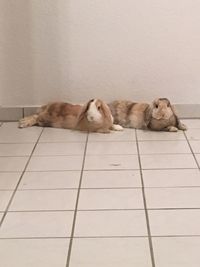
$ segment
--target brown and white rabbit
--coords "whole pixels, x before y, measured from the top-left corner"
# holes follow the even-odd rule
[[[136,103],[129,101],[114,101],[109,104],[108,105],[114,118],[114,123],[120,124],[121,126],[129,128],[144,129],[148,129],[156,131],[167,131],[174,132],[179,130],[177,129],[183,130],[187,130],[187,127],[181,123],[178,117],[175,112],[174,108],[170,102],[167,98],[158,98],[153,101],[152,104],[144,103]]]
[[[69,103],[59,102],[50,103],[41,107],[36,114],[23,118],[19,122],[19,128],[23,128],[28,127],[35,125],[46,127],[64,128],[69,129],[73,129],[83,131],[95,132],[108,133],[112,130],[120,131],[124,129],[119,125],[113,124],[113,118],[108,105],[99,99],[93,99],[84,105],[74,105]]]

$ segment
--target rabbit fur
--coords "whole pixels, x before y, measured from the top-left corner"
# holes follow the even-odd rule
[[[59,102],[50,103],[41,107],[36,114],[23,118],[19,122],[19,128],[23,128],[28,127],[35,125],[46,127],[64,128],[69,129],[73,129],[83,131],[95,132],[108,133],[112,130],[120,131],[124,129],[119,125],[113,124],[113,118],[109,108],[106,103],[99,99],[92,99],[84,105],[74,105],[69,103]]]
[[[137,103],[129,101],[119,101],[117,100],[110,103],[108,105],[114,118],[114,122],[124,127],[129,128],[144,129],[148,129],[156,131],[168,131],[173,132],[178,131],[178,129],[182,130],[186,130],[188,128],[183,124],[182,124],[169,100],[166,98],[156,98],[151,104],[145,103]]]

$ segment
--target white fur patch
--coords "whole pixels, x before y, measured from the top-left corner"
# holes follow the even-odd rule
[[[112,130],[117,131],[123,131],[124,130],[122,126],[115,124],[112,125]]]
[[[113,118],[112,114],[110,114],[111,116],[112,124],[114,122],[114,118]]]
[[[100,112],[98,110],[96,104],[96,100],[92,101],[94,102],[91,102],[87,112],[87,117],[88,121],[93,122],[93,121],[98,122],[100,122],[102,118],[102,116]]]

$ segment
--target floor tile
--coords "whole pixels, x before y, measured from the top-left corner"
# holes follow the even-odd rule
[[[41,133],[42,129],[41,127],[33,127],[21,129],[18,128],[18,123],[16,122],[9,122],[3,124],[0,129],[0,143],[31,143],[36,142]]]
[[[189,140],[200,140],[200,128],[198,129],[189,129],[186,131],[186,135]]]
[[[18,189],[57,189],[74,188],[78,188],[79,184],[80,176],[81,171],[55,171],[51,172],[46,171],[42,172],[25,172]],[[1,173],[0,176],[1,178]]]
[[[15,172],[11,173],[7,172],[0,172],[0,190],[10,190],[15,189],[16,186],[21,176],[21,172]]]
[[[67,129],[49,128],[45,128],[39,141],[40,142],[49,142],[47,143],[56,142],[84,142],[86,141],[87,133],[76,131],[71,130]]]
[[[135,130],[133,129],[125,129],[122,131],[112,131],[111,133],[107,134],[95,133],[91,133],[90,132],[89,137],[88,141],[90,142],[91,141],[99,142],[97,141],[110,141],[134,141],[136,140],[135,135]]]
[[[200,167],[200,154],[195,154],[195,156]]]
[[[35,150],[33,155],[36,156],[48,156],[55,155],[53,156],[60,155],[81,155],[84,153],[85,145],[82,141],[82,143],[76,142],[69,142],[67,143],[38,143]]]
[[[63,129],[34,127],[23,129],[17,129],[17,123],[4,123],[0,128],[0,221],[19,180],[37,140],[41,136],[33,155],[23,176],[0,229],[0,256],[2,267],[26,267],[30,265],[40,267],[65,267],[74,216],[74,211],[79,183],[82,178],[74,236],[70,261],[70,267],[133,267],[152,267],[143,199],[136,143],[135,129],[126,129],[122,132],[113,132],[109,134],[87,133]],[[182,130],[176,133],[147,131],[137,130],[143,179],[145,188],[145,196],[148,210],[150,229],[152,236],[156,267],[199,267],[200,261],[199,253],[200,239],[200,172]],[[185,132],[200,166],[200,120],[188,120],[184,122],[190,129]],[[83,156],[88,135],[87,154],[84,162]],[[85,166],[82,173],[83,162]]]
[[[137,154],[137,149],[136,142],[95,142],[89,142],[87,146],[87,155],[110,155],[125,154],[123,155],[130,154]]]
[[[198,142],[197,140],[195,141],[190,140],[190,144],[192,148],[193,153],[200,153],[200,139]]]
[[[200,256],[199,252],[200,242],[200,237],[165,237],[159,238],[153,238],[153,245],[154,249],[155,261],[156,266],[165,267],[189,267],[187,266],[194,267],[199,267],[200,265]]]
[[[16,193],[9,210],[14,211],[28,211],[53,210],[74,210],[75,208],[76,199],[77,195],[77,190],[34,190],[28,191],[30,190],[26,190],[24,191],[20,191],[16,192]]]
[[[70,267],[114,267],[130,267],[134,266],[141,267],[151,267],[150,252],[147,238],[112,238],[114,239],[106,238],[96,239],[87,238],[82,239],[74,239],[73,243],[72,252],[70,263]]]
[[[178,141],[149,141],[139,142],[139,146],[140,154],[170,154],[187,153],[191,153],[191,151],[187,141],[180,141],[176,140]]]
[[[0,211],[5,211],[12,195],[13,193],[13,191],[0,191]]]
[[[188,129],[196,128],[200,128],[200,120],[198,119],[184,119],[186,120],[181,120],[183,123],[187,125]]]
[[[62,212],[56,211],[58,212],[9,212],[6,216],[2,225],[0,229],[0,238],[21,238],[25,237],[29,238],[38,237],[36,238],[49,237],[69,237],[71,234],[72,225],[73,217],[74,212],[70,211]]]
[[[144,210],[134,210],[130,211],[79,211],[77,214],[75,232],[75,236],[80,237],[97,237],[102,236],[106,237],[111,236],[147,236],[147,231],[145,214]]]
[[[114,188],[133,187],[141,187],[141,181],[140,172],[136,170],[119,170],[115,171],[109,170],[111,171],[84,171],[83,174],[82,184],[81,188]]]
[[[199,229],[200,221],[200,210],[191,210],[187,209],[189,210],[149,210],[148,212],[149,216],[150,226],[152,236],[169,236],[190,235],[200,235],[200,227]]]
[[[168,140],[185,140],[185,137],[183,131],[173,132],[164,132],[160,131],[160,132],[153,131],[137,130],[137,136],[139,141],[156,141],[163,140],[167,141]]]
[[[147,202],[147,207],[150,208],[200,208],[200,188],[198,187],[194,187],[190,188],[146,188],[145,190],[145,194]]]
[[[3,172],[18,172],[23,171],[29,158],[30,157],[0,157],[0,171]]]
[[[69,239],[6,239],[0,241],[0,253],[1,263],[3,267],[17,267],[15,266],[26,267],[34,266],[41,267],[64,267],[66,263],[66,260],[69,243]]]
[[[173,169],[169,170],[144,170],[142,171],[143,175],[143,178],[145,187],[181,187],[200,186],[200,173],[199,169],[178,169],[174,170]]]
[[[85,167],[84,165],[85,170],[100,170],[123,169],[139,169],[139,166],[138,159],[137,155],[92,155],[87,155],[86,158],[85,163]]]
[[[192,154],[162,154],[164,155],[159,154],[156,154],[152,155],[141,155],[141,160],[142,168],[145,169],[160,169],[187,168],[197,168],[197,165],[194,159]]]
[[[73,170],[80,170],[82,167],[83,156],[36,156],[32,157],[29,164],[27,168],[28,171],[46,171]]]
[[[142,193],[141,189],[87,189],[82,189],[80,193],[79,203],[78,208],[80,210],[89,210],[110,209],[142,209],[144,208],[143,203]]]
[[[0,144],[0,156],[27,156],[31,155],[31,153],[33,149],[35,144],[33,143],[28,143],[26,144]]]

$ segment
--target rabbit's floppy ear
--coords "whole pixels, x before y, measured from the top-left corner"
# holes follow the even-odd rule
[[[101,100],[97,100],[97,104],[96,102],[97,106],[99,102],[100,103],[102,114],[103,112],[104,117],[110,120],[112,120],[112,117],[111,112],[109,107],[105,102]]]
[[[167,98],[162,99],[168,102],[168,107],[170,107],[172,111],[174,117],[176,121],[176,127],[181,130],[187,130],[187,127],[183,124],[181,122],[178,116],[175,108],[174,105],[173,106]]]
[[[174,115],[177,117],[177,113],[174,106],[172,105],[168,99],[165,100],[168,100],[168,105],[171,109]]]
[[[178,117],[175,107],[172,105],[171,104],[169,101],[169,105],[171,109],[176,120],[176,126],[178,127],[181,123]]]
[[[90,100],[85,104],[83,106],[80,113],[78,118],[78,122],[76,123],[79,123],[83,120],[85,116],[87,111],[88,111],[90,104],[90,103],[94,101],[94,99],[93,99],[91,100]]]
[[[146,108],[144,118],[145,124],[148,129],[150,122],[152,118],[153,104],[154,103],[151,104]]]
[[[173,106],[168,98],[160,98],[160,100],[163,100],[167,102],[167,106],[171,108],[172,112],[176,119],[176,120],[178,124],[178,119],[179,121],[177,113],[174,106]]]

